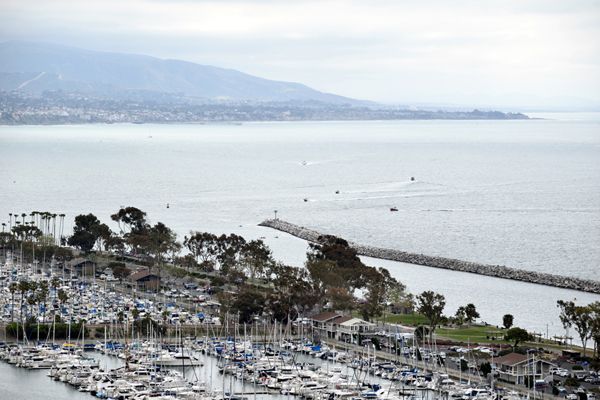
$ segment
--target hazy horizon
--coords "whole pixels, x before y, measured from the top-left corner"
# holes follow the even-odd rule
[[[51,2],[4,0],[0,6],[0,41],[17,40],[40,41],[101,51],[142,54],[234,69],[268,79],[303,83],[318,90],[358,99],[405,105],[436,105],[548,110],[600,110],[600,45],[593,37],[600,37],[600,2],[578,1],[566,3],[503,1],[480,4],[466,0],[451,4],[439,1],[420,3],[333,1],[305,1],[288,4],[267,0],[241,1],[135,0],[126,2],[109,1],[84,3],[61,0]]]

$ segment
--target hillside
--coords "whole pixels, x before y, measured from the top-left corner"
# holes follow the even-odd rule
[[[356,104],[361,102],[351,99],[318,91],[298,83],[277,81],[260,78],[234,70],[176,60],[166,60],[143,55],[100,52],[52,44],[15,41],[0,43],[0,90],[37,94],[50,90],[73,91],[117,97],[136,91],[168,93],[212,100],[242,101],[247,100],[276,102],[287,101],[314,101],[335,104]]]

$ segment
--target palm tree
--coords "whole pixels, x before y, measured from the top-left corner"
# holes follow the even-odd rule
[[[32,314],[31,306],[35,305],[36,299],[35,293],[38,287],[38,283],[34,281],[30,281],[28,287],[29,291],[31,292],[31,296],[28,298],[28,302],[30,306],[29,309],[29,314]]]
[[[36,298],[38,305],[43,305],[42,319],[42,323],[45,323],[46,306],[46,302],[48,295],[48,282],[46,281],[41,281],[38,286],[38,293]]]
[[[15,321],[14,320],[14,297],[15,293],[18,289],[18,284],[15,282],[11,282],[9,286],[9,290],[11,293],[11,322]]]
[[[56,244],[56,220],[57,214],[52,214],[52,225],[53,223],[52,229],[53,243]]]
[[[45,213],[41,213],[40,218],[40,226],[43,234],[45,234],[45,220],[46,218]]]
[[[59,226],[59,244],[62,245],[63,234],[64,226],[64,222],[65,214],[59,214],[60,219]]]
[[[124,312],[125,311],[121,310],[117,313],[117,320],[120,326],[122,332],[123,331],[124,333],[123,325],[124,319],[125,317]]]
[[[52,278],[50,285],[52,288],[56,290],[60,285],[61,284],[61,280],[57,277],[56,276]]]
[[[59,289],[58,293],[59,305],[59,310],[62,315],[62,306],[66,303],[68,299],[68,295],[67,294],[63,289]]]
[[[21,323],[23,323],[23,306],[25,293],[29,290],[30,286],[29,282],[25,280],[21,280],[18,284],[18,289],[21,293],[20,310]]]

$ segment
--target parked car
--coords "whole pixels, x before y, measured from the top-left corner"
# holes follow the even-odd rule
[[[545,389],[547,387],[547,383],[546,381],[542,379],[543,380],[536,380],[534,385],[536,389]]]
[[[588,376],[588,372],[586,371],[574,371],[573,374],[574,377],[579,380],[583,380]]]

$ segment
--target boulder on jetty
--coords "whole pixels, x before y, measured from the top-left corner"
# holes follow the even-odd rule
[[[411,253],[398,250],[375,247],[349,242],[350,246],[354,248],[359,255],[370,257],[451,270],[525,282],[600,294],[600,282],[596,281],[519,269],[505,266],[484,264],[442,257]],[[322,233],[278,219],[268,219],[258,225],[275,229],[314,243],[319,243],[319,238],[326,235]]]

